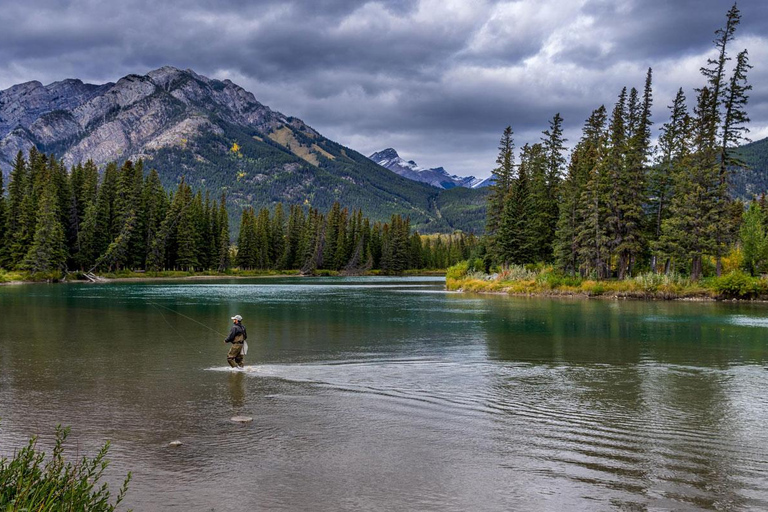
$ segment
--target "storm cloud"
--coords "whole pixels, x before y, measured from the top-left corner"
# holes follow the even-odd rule
[[[0,16],[0,89],[32,79],[47,83],[72,77],[95,83],[114,81],[128,73],[143,73],[164,65],[192,69],[208,77],[228,78],[254,93],[259,101],[287,115],[299,117],[325,135],[366,154],[390,146],[424,166],[443,166],[455,174],[487,176],[493,168],[499,136],[507,124],[514,128],[517,145],[537,141],[556,111],[564,117],[568,139],[575,141],[589,112],[602,104],[611,105],[623,85],[641,88],[647,68],[653,67],[656,129],[667,119],[666,107],[679,86],[693,99],[694,89],[704,83],[699,69],[713,53],[714,31],[722,26],[731,2],[716,0],[525,0],[510,2],[483,0],[358,1],[344,0],[271,1],[219,0],[125,0],[121,2],[35,0],[3,6]],[[768,4],[763,0],[739,1],[743,19],[730,53],[748,48],[753,66],[748,78],[753,87],[749,107],[753,140],[768,136],[768,73],[761,63],[768,62]]]

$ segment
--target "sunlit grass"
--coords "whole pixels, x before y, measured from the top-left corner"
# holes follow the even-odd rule
[[[533,295],[603,297],[657,299],[715,299],[736,298],[743,299],[768,298],[768,280],[760,277],[753,277],[735,269],[722,277],[711,277],[695,282],[680,274],[660,274],[648,272],[623,280],[613,279],[597,280],[562,274],[550,266],[533,269],[525,266],[511,266],[491,275],[475,271],[468,262],[462,262],[448,269],[446,280],[447,290],[483,293],[502,293],[518,295]]]

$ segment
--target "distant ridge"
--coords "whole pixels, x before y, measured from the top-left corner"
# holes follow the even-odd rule
[[[480,179],[473,176],[465,177],[461,177],[454,175],[450,175],[443,167],[431,168],[423,168],[417,165],[413,160],[407,161],[400,157],[396,150],[392,148],[388,148],[374,153],[368,157],[378,164],[400,175],[415,181],[423,182],[442,189],[450,189],[458,186],[468,188],[475,188],[485,186],[486,179]]]
[[[142,158],[159,172],[165,186],[174,187],[182,177],[195,188],[205,189],[216,195],[226,192],[233,219],[244,206],[271,207],[278,202],[309,205],[326,210],[336,201],[349,208],[362,208],[373,220],[385,220],[395,213],[410,216],[413,225],[423,232],[449,232],[459,228],[480,233],[484,223],[451,216],[454,194],[442,198],[443,188],[407,179],[379,165],[364,156],[325,137],[298,118],[287,116],[260,103],[252,94],[229,80],[212,79],[188,70],[165,66],[143,75],[130,74],[115,82],[95,86],[74,78],[44,85],[34,80],[0,91],[0,167],[6,176],[18,151],[26,152],[32,147],[60,158],[68,165],[91,159],[99,165],[112,161]],[[484,207],[479,195],[469,198],[475,209]]]

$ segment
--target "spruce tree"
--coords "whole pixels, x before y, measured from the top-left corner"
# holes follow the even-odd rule
[[[269,269],[272,263],[270,256],[271,252],[270,243],[271,238],[270,229],[270,214],[268,208],[262,208],[259,213],[255,221],[255,232],[254,236],[255,242],[255,257],[254,266],[259,269],[264,270]]]
[[[3,257],[6,248],[8,227],[7,209],[2,171],[0,168],[0,268],[3,268],[5,263]]]
[[[672,105],[668,107],[671,113],[671,119],[662,126],[658,146],[659,152],[656,164],[650,169],[648,194],[650,210],[653,217],[651,220],[653,241],[652,245],[653,253],[651,263],[652,270],[656,270],[659,254],[664,253],[664,248],[660,243],[663,222],[669,217],[669,205],[673,191],[674,177],[676,173],[681,172],[680,167],[689,150],[690,117],[687,111],[686,98],[681,87],[677,93]],[[667,258],[664,268],[665,273],[669,271],[669,259]]]
[[[275,208],[272,218],[270,229],[270,259],[273,263],[275,268],[280,269],[283,263],[282,259],[285,252],[286,243],[285,226],[285,215],[282,203],[278,203]]]
[[[183,270],[193,271],[199,267],[198,253],[199,245],[199,235],[197,231],[198,226],[197,217],[199,210],[197,200],[191,197],[191,190],[188,186],[183,189],[184,196],[181,200],[183,205],[180,211],[179,215],[176,239],[176,243],[177,249],[174,267]]]
[[[230,257],[230,244],[229,221],[226,206],[226,197],[224,193],[222,195],[219,207],[218,222],[219,229],[218,240],[218,268],[219,272],[224,272],[229,269],[231,264]]]
[[[489,247],[494,255],[498,252],[495,240],[496,233],[500,226],[507,198],[511,191],[514,180],[514,145],[512,128],[508,126],[504,131],[499,144],[499,152],[496,162],[497,166],[492,172],[493,183],[489,188],[491,189],[488,201],[486,233]]]
[[[23,261],[22,267],[34,273],[41,272],[47,273],[61,271],[65,269],[67,254],[64,230],[60,220],[56,187],[52,177],[48,177],[47,182],[43,187],[43,191],[40,199],[36,225],[33,240]]]
[[[504,264],[520,264],[532,262],[537,257],[532,223],[534,219],[534,207],[532,193],[532,184],[529,174],[532,163],[531,147],[527,144],[521,149],[521,161],[510,193],[506,199],[501,221],[496,238],[497,249],[499,261]],[[545,183],[539,183],[543,187]]]
[[[606,111],[604,105],[592,112],[585,124],[582,137],[573,150],[569,164],[566,178],[561,187],[561,195],[558,220],[555,236],[554,248],[555,258],[560,268],[569,273],[574,274],[580,267],[580,257],[581,251],[580,240],[585,241],[578,236],[582,229],[584,206],[581,201],[592,171],[597,164],[602,154],[605,136]]]
[[[161,226],[167,212],[168,206],[168,197],[163,187],[156,169],[152,169],[147,176],[144,181],[141,194],[141,210],[143,219],[138,228],[136,237],[140,236],[142,240],[140,247],[144,249],[138,265],[143,268],[147,268],[147,264],[152,248],[152,243],[159,235]]]

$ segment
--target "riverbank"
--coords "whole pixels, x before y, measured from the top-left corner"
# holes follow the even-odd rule
[[[713,301],[722,300],[768,300],[768,279],[753,277],[739,271],[735,271],[721,277],[707,277],[695,282],[686,277],[675,274],[667,275],[647,273],[623,280],[614,279],[596,280],[560,274],[551,267],[532,269],[520,266],[512,267],[491,275],[472,271],[464,261],[449,269],[446,276],[446,290],[453,291],[528,296],[571,297],[616,299]]]
[[[139,281],[155,281],[188,279],[188,280],[211,279],[230,279],[276,277],[302,277],[300,271],[296,270],[279,271],[275,270],[254,270],[242,271],[234,269],[226,272],[198,272],[176,271],[144,272],[125,271],[100,274],[96,276],[101,280],[108,282]],[[80,283],[88,281],[81,273],[70,273],[65,275],[58,273],[34,274],[22,271],[8,271],[0,270],[0,285],[12,285],[42,283]],[[376,270],[352,275],[337,271],[319,270],[303,277],[354,276],[369,276],[388,275]],[[421,269],[419,270],[409,270],[397,275],[402,276],[444,276],[447,270],[441,269]]]

